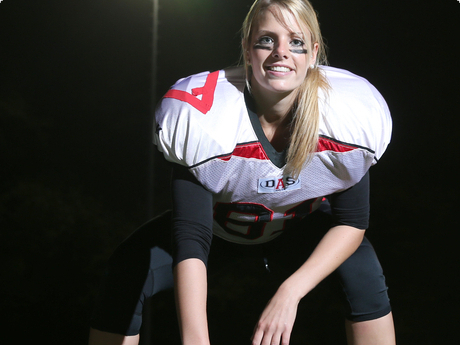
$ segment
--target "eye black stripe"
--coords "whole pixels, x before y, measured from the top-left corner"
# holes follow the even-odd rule
[[[291,53],[300,54],[306,54],[309,52],[305,49],[293,49],[289,51],[293,52]]]

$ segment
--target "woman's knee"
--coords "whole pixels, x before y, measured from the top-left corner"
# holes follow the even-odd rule
[[[391,310],[388,294],[388,290],[382,268],[375,252],[372,246],[366,238],[358,249],[345,263],[341,265],[337,271],[344,295],[345,301],[344,303],[346,318],[352,321],[364,321],[376,319],[388,314]]]
[[[158,219],[145,224],[137,230],[117,248],[109,260],[107,267],[103,275],[99,292],[96,301],[92,318],[92,326],[98,330],[127,335],[134,335],[138,333],[142,322],[142,316],[144,301],[158,292],[172,287],[172,259],[169,253],[155,245],[157,232],[168,229],[157,228],[162,224]],[[164,218],[159,220],[164,222]]]

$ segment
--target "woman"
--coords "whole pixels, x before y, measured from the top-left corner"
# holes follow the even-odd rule
[[[305,258],[301,252],[286,254],[304,259],[287,273],[259,317],[252,336],[253,345],[289,344],[299,301],[332,272],[339,278],[345,297],[347,339],[349,344],[395,344],[391,310],[381,269],[372,247],[364,236],[369,214],[369,169],[382,155],[390,139],[391,121],[386,104],[377,90],[365,80],[346,71],[322,66],[325,62],[324,48],[314,10],[307,0],[258,0],[253,5],[243,25],[242,38],[244,68],[202,73],[179,81],[164,97],[157,111],[155,143],[169,161],[174,162],[172,227],[174,242],[172,259],[157,241],[155,229],[168,229],[169,215],[165,215],[142,227],[116,251],[113,257],[93,320],[90,344],[137,344],[143,299],[171,285],[171,264],[172,260],[177,311],[183,344],[209,344],[207,312],[207,268],[213,271],[214,256],[222,256],[222,250],[209,249],[217,246],[227,253],[235,252],[233,242],[261,256],[270,270],[265,256],[276,258],[273,248],[294,244],[296,234],[309,232],[319,217],[328,227],[311,254]],[[140,253],[148,253],[142,261]]]

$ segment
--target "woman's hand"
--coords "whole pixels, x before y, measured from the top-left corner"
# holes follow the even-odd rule
[[[277,292],[269,302],[265,308],[254,331],[252,342],[253,345],[288,345],[295,320],[297,312],[298,304],[300,300],[290,289],[283,285],[281,285]]]
[[[265,308],[260,318],[253,335],[252,342],[253,345],[288,345],[296,315],[299,301],[327,276],[331,273],[351,255],[358,247],[362,241],[364,236],[364,231],[348,226],[339,225],[332,228],[326,233],[306,262],[283,283]]]

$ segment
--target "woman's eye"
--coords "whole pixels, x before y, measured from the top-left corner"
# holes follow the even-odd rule
[[[302,40],[298,39],[295,39],[291,41],[291,45],[295,46],[296,47],[300,47],[304,45],[304,42]]]
[[[258,44],[262,44],[265,45],[273,43],[273,39],[269,37],[262,37],[258,40]]]

